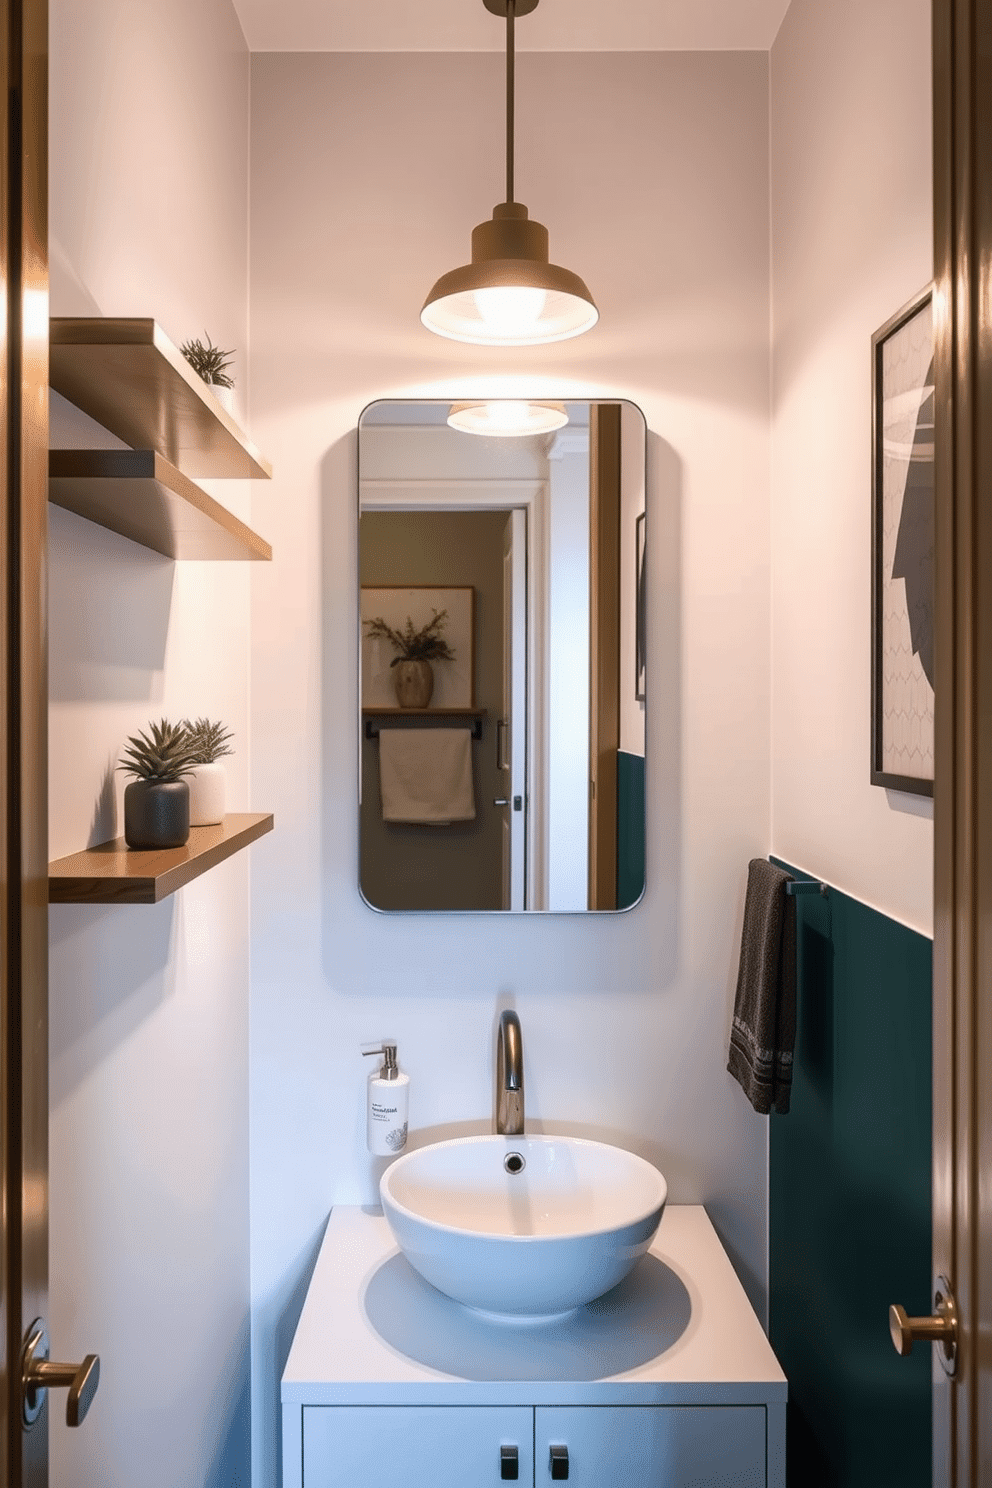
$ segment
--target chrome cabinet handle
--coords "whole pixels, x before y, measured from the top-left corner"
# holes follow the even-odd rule
[[[494,806],[501,807],[510,806],[510,801],[506,798],[494,798],[493,803]]]
[[[918,1341],[932,1342],[940,1345],[938,1356],[946,1373],[952,1377],[956,1370],[958,1337],[958,1320],[955,1300],[947,1279],[941,1275],[936,1281],[934,1289],[934,1315],[927,1317],[909,1317],[902,1305],[896,1304],[889,1307],[889,1324],[893,1345],[902,1358],[911,1353],[914,1343]]]
[[[38,1318],[29,1329],[22,1352],[21,1367],[23,1404],[22,1416],[25,1426],[33,1425],[41,1413],[47,1390],[51,1388],[68,1387],[66,1422],[69,1427],[78,1427],[87,1414],[98,1387],[100,1372],[99,1356],[90,1353],[80,1364],[66,1364],[49,1361],[49,1338],[44,1323]]]

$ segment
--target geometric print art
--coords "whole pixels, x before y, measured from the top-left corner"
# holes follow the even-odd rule
[[[900,778],[902,788],[931,794],[934,769],[934,572],[934,414],[932,302],[930,297],[882,342],[876,369],[882,380],[877,395],[876,476],[882,491],[876,493],[876,542],[879,546],[876,574],[877,660],[876,726],[880,726],[876,763],[881,774]]]

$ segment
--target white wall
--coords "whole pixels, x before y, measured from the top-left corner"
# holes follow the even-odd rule
[[[793,0],[771,54],[773,297],[773,449],[772,470],[773,843],[775,852],[926,934],[932,933],[932,804],[925,799],[870,786],[871,335],[932,277],[930,0]]]
[[[501,999],[517,1004],[525,1037],[529,1121],[535,1130],[565,1127],[630,1145],[662,1166],[675,1201],[705,1200],[758,1306],[765,1291],[766,1131],[725,1071],[746,861],[769,843],[767,55],[754,54],[523,55],[518,59],[518,192],[551,231],[552,255],[584,275],[599,301],[603,322],[589,337],[538,351],[487,352],[437,340],[419,326],[419,305],[436,276],[467,258],[470,232],[500,197],[502,64],[499,55],[254,55],[252,62],[251,288],[253,432],[276,466],[276,480],[254,493],[255,525],[274,542],[275,560],[252,574],[254,801],[277,814],[270,850],[255,857],[252,879],[252,1267],[254,1304],[254,1475],[260,1485],[275,1481],[278,1380],[330,1205],[374,1200],[376,1172],[364,1148],[365,1067],[358,1045],[388,1032],[412,1078],[411,1122],[419,1139],[490,1126],[495,1011]],[[647,414],[651,547],[647,895],[629,915],[601,918],[383,917],[366,910],[356,890],[356,422],[364,404],[380,396],[498,393],[516,380],[535,396],[630,396]]]
[[[229,1486],[248,1477],[248,999],[249,859],[237,857],[156,907],[53,907],[51,914],[51,1332],[54,1355],[72,1359],[96,1350],[103,1361],[99,1392],[82,1430],[69,1432],[52,1402],[52,1484]],[[219,345],[238,347],[237,367],[243,387],[247,344],[248,55],[230,0],[53,0],[51,11],[51,237],[53,314],[154,316],[176,342],[208,332]],[[53,857],[117,835],[124,779],[111,773],[125,736],[163,714],[221,716],[237,734],[229,776],[232,809],[249,809],[248,578],[244,565],[173,563],[87,522],[51,507],[50,620],[50,838]],[[53,399],[53,433],[56,443],[86,444],[88,423]],[[241,483],[214,482],[212,492],[238,511],[248,504]]]

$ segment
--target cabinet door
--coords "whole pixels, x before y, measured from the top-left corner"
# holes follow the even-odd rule
[[[524,1488],[533,1488],[533,1412],[531,1407],[307,1406],[303,1412],[303,1488],[453,1488],[496,1488],[505,1481],[516,1481]],[[500,1455],[502,1446],[517,1448],[518,1478],[505,1477]]]
[[[553,1481],[551,1447],[567,1448],[567,1464],[559,1452],[558,1480],[566,1479],[575,1488],[766,1488],[766,1423],[764,1407],[639,1407],[539,1407],[535,1413],[535,1488],[544,1488]]]

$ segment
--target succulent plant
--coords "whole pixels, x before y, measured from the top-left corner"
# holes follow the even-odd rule
[[[164,718],[159,723],[149,724],[150,736],[142,732],[130,737],[122,754],[122,762],[118,768],[140,780],[156,783],[175,782],[192,772],[195,764],[187,731],[182,724],[173,724]]]
[[[389,626],[381,616],[365,621],[370,639],[381,639],[389,641],[398,653],[391,663],[391,667],[408,660],[455,660],[455,652],[441,634],[447,623],[448,613],[446,609],[439,611],[434,610],[432,619],[418,630],[414,629],[412,618],[408,617],[405,628],[399,631]]]
[[[191,339],[182,345],[180,352],[205,383],[230,388],[234,386],[233,381],[227,370],[233,353],[214,346],[207,335],[206,345],[198,339]]]
[[[219,722],[211,721],[205,718],[199,718],[193,721],[186,719],[183,724],[191,750],[191,756],[195,765],[214,763],[223,756],[234,754],[228,741],[234,736]]]

